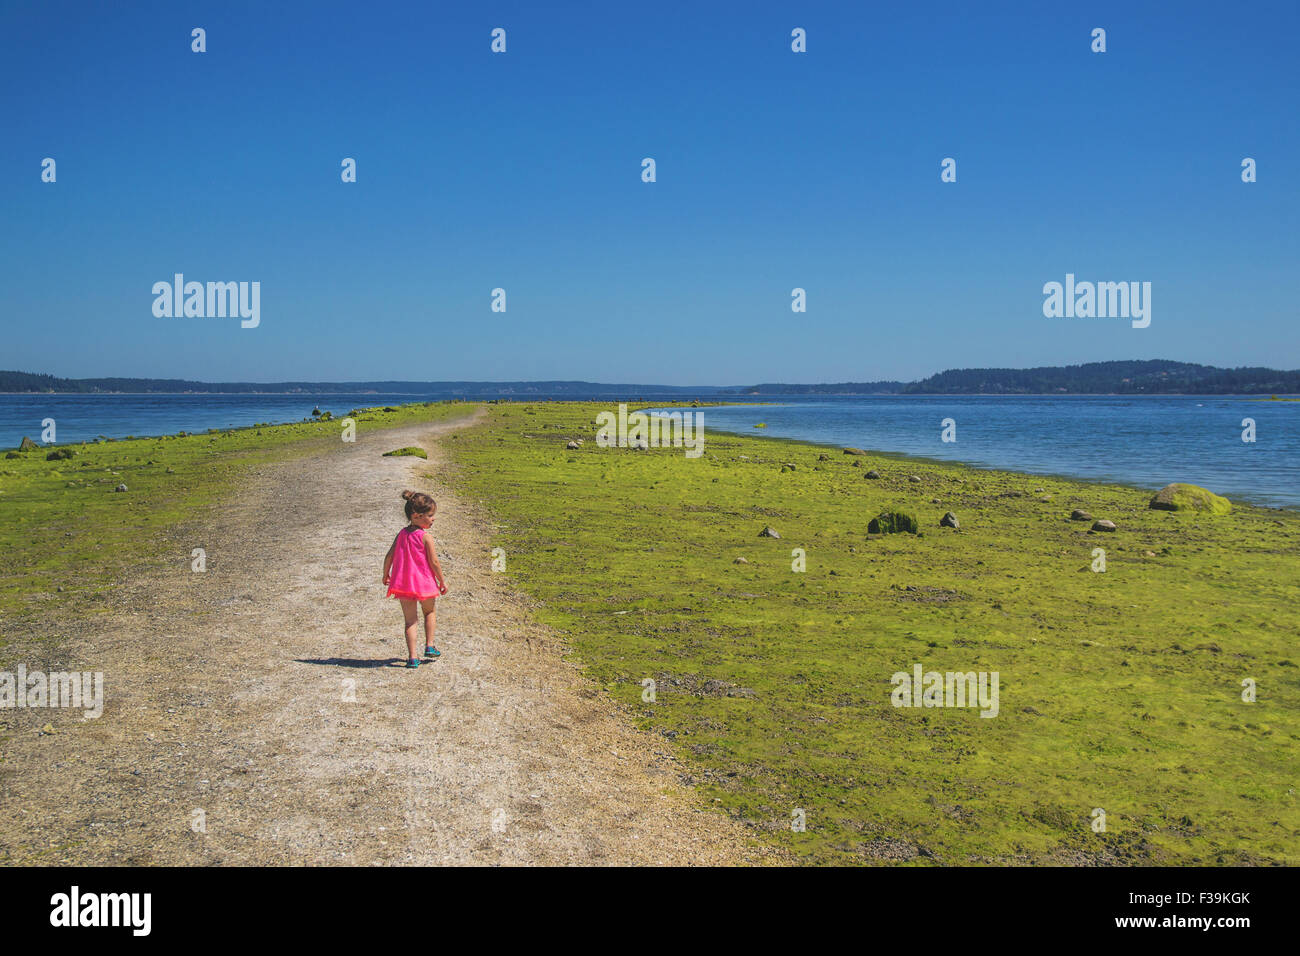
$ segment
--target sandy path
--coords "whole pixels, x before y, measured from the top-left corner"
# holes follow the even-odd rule
[[[5,760],[0,766],[0,862],[185,864],[732,863],[765,860],[741,826],[701,806],[699,797],[676,782],[680,769],[656,739],[636,731],[562,657],[559,642],[527,618],[527,602],[490,571],[489,525],[484,515],[423,474],[438,470],[437,438],[464,423],[361,432],[354,443],[258,469],[219,515],[175,540],[177,561],[122,583],[106,614],[61,621],[62,634],[78,634],[65,659],[24,659],[30,668],[104,671],[106,710],[97,721],[51,710],[0,710]],[[440,661],[406,671],[399,610],[379,583],[383,553],[403,522],[398,494],[404,486],[430,491],[440,503],[434,532],[451,593],[439,602]],[[411,443],[428,448],[431,460],[380,457],[382,451]],[[207,572],[190,571],[190,549],[207,550]]]

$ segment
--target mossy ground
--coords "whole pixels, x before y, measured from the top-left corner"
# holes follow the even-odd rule
[[[587,672],[675,746],[708,798],[809,862],[987,862],[1169,864],[1300,863],[1295,758],[1300,722],[1296,640],[1300,587],[1300,515],[1239,506],[1228,517],[1147,510],[1151,492],[878,455],[852,456],[814,445],[708,432],[705,455],[693,460],[671,447],[642,452],[595,445],[595,416],[606,404],[491,405],[487,422],[450,440],[455,481],[496,513],[511,579],[541,601],[540,618],[564,633]],[[1000,714],[983,719],[975,709],[892,707],[890,676],[917,663],[929,670],[1000,672]],[[867,522],[886,508],[914,512],[923,533],[867,537]],[[1068,517],[1074,507],[1117,522],[1118,532],[1100,535]],[[1258,702],[1242,701],[1244,679],[1257,682]],[[949,509],[960,518],[961,531],[937,526]],[[806,550],[806,572],[792,571],[794,548]],[[1105,833],[1091,828],[1094,807],[1106,811]],[[1106,571],[1091,571],[1097,547],[1105,549]],[[647,677],[658,685],[654,703],[642,700]],[[795,810],[805,813],[806,831],[791,830]],[[782,538],[757,537],[770,524]]]
[[[93,611],[98,598],[133,563],[153,558],[170,545],[165,536],[170,527],[197,522],[208,508],[218,506],[222,494],[251,466],[342,439],[342,414],[333,420],[196,433],[183,437],[138,438],[37,448],[13,458],[0,457],[0,614],[7,618],[36,615],[51,600],[86,602],[83,609]],[[404,406],[396,410],[360,409],[354,419],[358,431],[469,414],[474,406],[450,402]],[[71,459],[50,461],[46,457],[56,447],[74,452]],[[113,491],[120,484],[127,484],[127,492]]]

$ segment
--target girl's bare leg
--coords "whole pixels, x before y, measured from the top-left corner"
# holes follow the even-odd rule
[[[425,615],[424,620],[425,642],[426,646],[435,646],[434,642],[436,623],[436,599],[430,598],[421,603]]]
[[[401,598],[400,602],[402,607],[405,624],[405,636],[408,652],[408,659],[417,659],[422,655],[417,649],[419,615],[419,604],[416,600]]]

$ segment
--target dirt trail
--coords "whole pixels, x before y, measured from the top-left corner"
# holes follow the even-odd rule
[[[68,710],[0,710],[0,862],[95,864],[653,864],[762,862],[745,831],[676,782],[680,769],[656,739],[635,730],[564,660],[559,642],[527,617],[527,602],[490,571],[488,518],[425,475],[442,460],[436,441],[465,422],[360,433],[355,443],[256,469],[221,513],[176,544],[178,559],[115,590],[108,615],[68,616],[60,633],[76,635],[68,660],[25,660],[29,669],[104,671],[105,707],[102,718],[86,720]],[[432,492],[440,505],[433,531],[451,592],[439,602],[438,644],[445,656],[414,671],[404,669],[400,611],[379,583],[383,553],[403,521],[399,493],[405,486]],[[431,460],[381,457],[381,452],[412,443],[428,448]],[[206,549],[207,572],[190,571],[190,549]]]

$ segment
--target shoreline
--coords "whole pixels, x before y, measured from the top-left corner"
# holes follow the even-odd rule
[[[957,466],[978,473],[997,473],[1032,478],[1044,478],[1135,491],[1151,495],[1159,491],[1159,487],[1148,488],[1124,482],[1109,482],[1064,472],[1048,471],[1031,471],[1015,468],[981,465],[959,459],[945,459],[905,452],[869,448],[862,450],[873,456],[906,462],[916,462],[937,466]],[[753,433],[765,430],[738,431],[728,428],[709,427],[710,432],[746,438],[763,438],[771,441],[813,446],[843,453],[844,445],[812,439]],[[1248,498],[1232,498],[1233,505],[1290,513],[1300,512],[1300,504],[1278,506],[1259,503]],[[734,402],[726,405],[749,405],[760,407],[781,403],[756,402],[752,403]],[[653,409],[675,407],[670,404],[640,406],[637,410],[646,411]],[[1169,479],[1166,484],[1183,480],[1177,477]],[[699,407],[718,404],[701,402]]]

